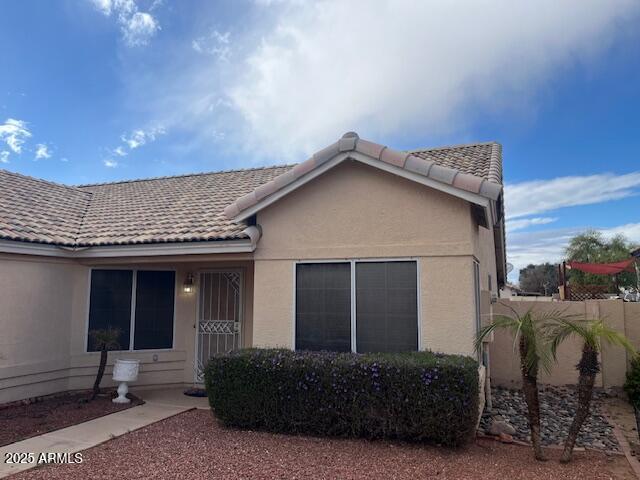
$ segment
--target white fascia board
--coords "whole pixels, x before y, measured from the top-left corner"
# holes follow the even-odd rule
[[[69,247],[60,247],[51,245],[5,240],[0,240],[0,253],[8,253],[77,259],[96,258],[133,257],[180,255],[228,253],[249,253],[255,251],[255,244],[249,239],[223,241],[153,244],[100,246],[76,249]]]
[[[491,201],[484,196],[463,190],[434,180],[430,178],[384,162],[356,151],[342,152],[302,177],[301,177],[249,208],[243,211],[232,220],[236,222],[245,220],[300,187],[347,159],[351,159],[373,167],[410,180],[481,206],[487,210],[487,218],[491,220]]]

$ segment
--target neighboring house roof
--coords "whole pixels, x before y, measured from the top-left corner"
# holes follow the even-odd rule
[[[303,185],[305,181],[347,159],[354,159],[391,172],[429,183],[430,185],[461,196],[465,192],[495,201],[499,199],[502,192],[501,177],[501,146],[496,143],[488,143],[419,150],[410,152],[394,150],[385,146],[362,139],[354,132],[348,132],[337,142],[317,152],[309,159],[238,199],[224,210],[226,217],[237,220],[243,220],[299,186]]]
[[[351,152],[376,159],[383,164],[422,176],[443,185],[496,200],[501,192],[501,149],[498,143],[486,143],[401,152],[347,134],[344,138],[315,154],[312,158],[301,164],[130,181],[71,187],[0,170],[0,238],[73,247],[246,239],[245,225],[234,222],[230,214],[247,208],[247,200],[271,194],[341,152]]]

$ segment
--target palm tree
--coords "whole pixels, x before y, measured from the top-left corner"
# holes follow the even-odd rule
[[[520,367],[522,379],[522,389],[528,411],[528,421],[531,433],[531,438],[535,459],[542,461],[546,460],[541,447],[540,428],[540,408],[537,382],[539,369],[542,367],[547,373],[551,370],[552,358],[544,327],[550,320],[561,317],[561,313],[556,312],[534,314],[531,309],[521,316],[516,310],[508,306],[513,312],[513,317],[500,315],[495,317],[494,321],[489,325],[481,329],[476,340],[476,349],[479,350],[485,338],[495,330],[501,329],[510,332],[514,338],[514,348],[518,346],[520,361]]]
[[[108,351],[120,348],[120,345],[118,341],[120,334],[120,329],[109,327],[105,329],[90,330],[89,335],[93,342],[93,346],[101,352],[99,368],[93,387],[93,391],[90,400],[94,400],[100,392],[100,384],[106,367]]]
[[[578,434],[589,413],[596,376],[600,369],[599,355],[602,350],[603,342],[612,345],[624,347],[635,358],[636,351],[627,339],[620,333],[605,325],[602,320],[595,321],[591,320],[573,321],[567,318],[557,318],[552,324],[548,325],[548,333],[551,339],[551,347],[552,355],[556,358],[557,350],[560,344],[570,337],[577,336],[583,343],[581,360],[576,366],[579,373],[578,392],[578,403],[575,415],[565,442],[564,449],[560,461],[565,464],[570,461]]]

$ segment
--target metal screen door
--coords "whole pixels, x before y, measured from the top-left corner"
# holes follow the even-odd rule
[[[199,281],[199,301],[196,343],[195,383],[204,383],[204,369],[210,357],[218,353],[223,353],[238,349],[241,345],[242,296],[242,272],[236,270],[201,273]]]

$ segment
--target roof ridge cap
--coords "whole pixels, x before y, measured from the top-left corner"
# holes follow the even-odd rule
[[[113,181],[111,182],[104,182],[84,184],[79,184],[69,188],[75,188],[85,192],[84,188],[101,186],[143,182],[179,178],[196,177],[201,176],[241,172],[245,172],[289,167],[293,167],[298,164],[278,164],[280,165],[275,165],[256,167],[215,171],[201,172],[183,174],[131,179]]]
[[[492,143],[492,148],[490,158],[490,163],[489,167],[488,180],[494,182],[498,184],[502,184],[502,145],[497,142]]]

